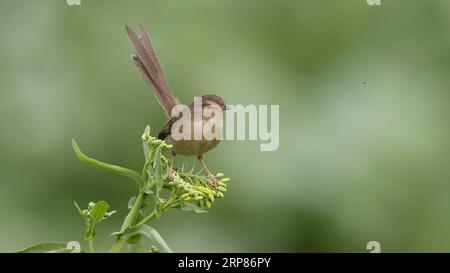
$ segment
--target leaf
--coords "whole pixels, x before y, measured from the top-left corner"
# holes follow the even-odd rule
[[[159,191],[163,188],[164,184],[163,176],[162,172],[163,172],[161,164],[161,148],[160,146],[156,149],[154,159],[154,167],[153,165],[154,170],[153,177],[155,182],[156,180],[157,196],[159,196]]]
[[[208,211],[198,206],[197,204],[186,202],[181,208],[181,210],[186,211],[194,211],[196,213],[209,213]]]
[[[148,156],[150,151],[147,143],[145,142],[143,142],[143,151],[145,160],[148,161]]]
[[[95,235],[95,231],[97,224],[99,224],[103,219],[109,207],[108,203],[104,201],[98,201],[95,205],[90,212],[90,215],[89,228],[86,234],[86,240],[90,240],[94,239]]]
[[[128,205],[128,209],[131,209],[134,205],[136,201],[136,196],[132,196],[129,200]]]
[[[147,225],[142,225],[140,229],[140,234],[141,234],[147,237],[150,241],[154,243],[154,247],[155,245],[161,252],[166,253],[171,253],[173,252],[166,243],[158,232],[153,228]]]
[[[73,250],[68,249],[66,243],[58,242],[50,242],[46,243],[40,243],[26,248],[17,252],[18,253],[40,253],[57,252],[61,253],[62,252],[70,252]]]
[[[129,245],[129,253],[145,253],[146,251],[146,249],[142,246],[140,242],[136,242],[138,243],[130,244]]]
[[[149,148],[149,146],[147,142],[148,141],[143,141],[143,148],[145,159],[148,160],[149,150],[150,152]],[[150,127],[151,126],[147,125],[144,131],[144,135],[146,134],[150,134]]]
[[[80,215],[84,217],[85,216],[83,212],[77,203],[74,201],[74,204],[76,208]]]
[[[75,152],[80,161],[92,167],[104,170],[127,177],[133,180],[139,188],[140,185],[142,181],[141,180],[141,176],[136,172],[132,170],[122,167],[105,163],[95,159],[89,157],[83,153],[79,147],[74,139],[72,139],[72,145]]]
[[[135,235],[130,237],[127,241],[128,244],[136,244],[140,241],[141,237],[141,234],[137,234]]]
[[[153,199],[151,196],[147,195],[144,200],[142,207],[140,210],[140,214],[144,217],[149,214],[153,210],[153,206],[152,205],[154,204]]]

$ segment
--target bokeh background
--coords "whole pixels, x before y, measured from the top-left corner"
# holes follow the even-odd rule
[[[176,252],[367,252],[366,243],[376,239],[384,252],[450,251],[450,76],[450,2],[446,0],[382,0],[382,6],[372,7],[363,0],[336,1],[326,0],[279,1],[237,0],[218,1],[200,0],[143,1],[82,0],[81,7],[69,7],[64,0],[0,0],[0,251],[14,251],[36,242],[82,240],[84,225],[73,206],[73,200],[85,205],[92,200],[106,200],[118,213],[99,227],[96,245],[99,250],[107,252],[114,239],[107,234],[117,230],[127,212],[126,205],[135,188],[127,179],[87,167],[77,160],[71,148],[71,137],[76,138],[82,149],[94,158],[140,170],[143,163],[140,137],[145,126],[150,123],[155,134],[166,120],[151,92],[128,61],[132,50],[124,31],[124,24],[147,26],[172,89],[183,102],[189,103],[195,95],[210,93],[222,95],[229,104],[280,104],[280,146],[276,152],[261,152],[257,141],[227,141],[206,156],[212,170],[223,172],[232,178],[227,195],[207,215],[170,211],[153,224]],[[177,164],[193,160],[180,157]]]

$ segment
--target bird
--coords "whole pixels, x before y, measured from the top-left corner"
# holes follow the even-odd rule
[[[135,52],[131,57],[131,61],[143,79],[152,90],[157,100],[164,110],[166,115],[169,119],[162,128],[158,134],[158,138],[165,141],[172,146],[172,157],[169,164],[168,175],[169,179],[174,173],[173,165],[176,155],[196,156],[198,160],[206,171],[210,182],[217,187],[218,181],[208,167],[204,160],[204,154],[215,147],[220,143],[221,136],[211,139],[204,136],[202,131],[201,139],[194,139],[191,133],[192,139],[181,139],[173,137],[172,130],[174,124],[184,118],[189,118],[182,115],[172,116],[172,110],[175,106],[180,105],[179,99],[175,97],[166,79],[149,36],[144,26],[140,24],[138,27],[139,35],[126,24],[125,29],[130,42]],[[230,108],[225,103],[222,97],[215,95],[200,95],[202,111],[208,107],[214,107],[222,112]],[[211,117],[200,116],[191,114],[191,131],[194,131],[194,124],[205,124]],[[222,122],[218,119],[214,121],[215,130],[221,130]],[[189,111],[194,112],[195,101],[189,105]]]

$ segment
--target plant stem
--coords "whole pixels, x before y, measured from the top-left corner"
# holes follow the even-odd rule
[[[114,244],[111,249],[111,252],[114,253],[119,253],[122,247],[125,242],[125,239],[123,237],[119,236],[116,240]]]
[[[145,189],[145,183],[143,188],[139,193],[134,204],[129,213],[126,217],[122,225],[121,232],[125,231],[128,227],[139,227],[154,219],[157,216],[155,212],[153,212],[147,216],[135,225],[136,220],[139,215],[139,211],[142,206],[144,200],[146,195],[143,189]],[[119,235],[111,249],[111,253],[119,253],[123,245],[126,241],[125,238]],[[141,180],[145,182],[147,178],[146,170],[150,161],[147,161],[141,176]],[[173,202],[169,202],[162,206],[161,211],[162,212],[170,208],[173,204]],[[149,186],[147,190],[151,190],[156,184],[154,181]]]
[[[144,200],[145,195],[146,194],[142,191],[141,190],[132,208],[129,213],[126,217],[122,225],[121,230],[122,231],[123,231],[127,228],[132,226],[134,223],[139,213],[139,211],[142,205]]]
[[[152,220],[156,217],[156,213],[154,212],[153,212],[147,216],[143,219],[137,224],[136,223],[136,227],[142,226],[143,225]],[[163,212],[162,210],[161,213]]]
[[[121,232],[125,231],[125,230],[133,225],[137,218],[139,214],[139,211],[143,203],[145,197],[145,193],[141,190],[132,208],[127,216],[126,216],[121,228]],[[111,249],[111,252],[116,253],[120,252],[120,250],[125,242],[125,240],[119,235]]]
[[[154,219],[156,216],[156,214],[157,213],[153,212],[144,218],[138,223],[137,223],[135,227],[138,227],[143,225]],[[168,202],[162,206],[161,208],[161,212],[162,214],[165,210],[170,209],[175,202]]]
[[[94,243],[93,239],[92,239],[88,241],[89,245],[90,252],[92,253],[96,252],[94,250]]]

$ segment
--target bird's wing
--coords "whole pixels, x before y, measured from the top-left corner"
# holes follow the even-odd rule
[[[166,123],[159,133],[158,135],[158,139],[163,140],[165,140],[171,133],[172,127],[175,122],[181,118],[180,116],[178,116],[173,117],[167,122]]]
[[[130,27],[126,26],[126,31],[129,39],[135,51],[135,55],[132,56],[132,62],[148,85],[152,88],[158,101],[164,109],[168,117],[170,117],[172,108],[179,103],[178,99],[173,94],[167,82],[149,37],[145,29],[142,25],[139,25],[140,38]]]

